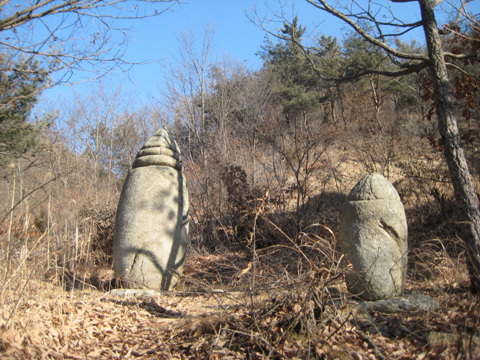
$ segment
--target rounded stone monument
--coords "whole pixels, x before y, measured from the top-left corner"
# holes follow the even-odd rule
[[[366,176],[356,184],[350,193],[344,206],[340,235],[340,242],[341,250],[353,266],[352,270],[347,272],[346,279],[348,289],[352,294],[369,301],[391,298],[403,294],[405,288],[408,246],[407,241],[407,224],[404,208],[399,196],[393,185],[380,174],[374,173]]]
[[[188,242],[188,195],[179,149],[167,130],[161,129],[149,139],[139,152],[125,181],[120,198],[117,211],[113,244],[113,259],[116,276],[120,278],[123,286],[131,288],[148,288],[156,290],[170,290],[181,276]]]

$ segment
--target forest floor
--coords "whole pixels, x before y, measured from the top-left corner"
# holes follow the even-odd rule
[[[184,279],[175,292],[131,297],[117,297],[110,291],[112,272],[104,271],[100,289],[94,287],[92,279],[82,278],[72,287],[56,285],[52,282],[38,281],[32,276],[21,285],[2,294],[3,307],[0,311],[0,358],[5,359],[355,359],[480,359],[480,298],[469,294],[464,264],[437,251],[428,271],[420,271],[417,263],[410,266],[416,275],[409,277],[406,293],[425,293],[440,304],[440,309],[431,312],[376,313],[363,311],[346,291],[342,271],[335,274],[332,269],[318,268],[301,277],[274,276],[258,263],[249,261],[246,254],[224,252],[219,255],[198,255],[187,258]]]
[[[341,194],[331,191],[312,198],[308,211],[318,216],[308,224],[316,224],[315,236],[304,233],[295,241],[288,239],[288,222],[277,225],[255,212],[243,224],[246,230],[258,229],[257,242],[223,246],[209,251],[189,250],[182,279],[175,291],[127,297],[116,296],[113,272],[106,265],[92,272],[78,270],[73,274],[64,274],[65,266],[50,270],[50,278],[36,270],[44,265],[41,259],[33,259],[27,264],[22,263],[2,285],[0,293],[0,359],[246,359],[354,359],[480,359],[480,297],[470,294],[463,243],[451,229],[453,207],[444,207],[450,212],[444,214],[449,222],[442,223],[437,215],[430,216],[432,205],[406,207],[409,224],[409,257],[406,294],[426,294],[440,304],[437,310],[384,313],[368,310],[346,290],[344,272],[336,242]],[[404,202],[418,203],[419,196],[407,197],[405,189],[401,194]],[[350,189],[355,180],[351,170],[343,186]]]

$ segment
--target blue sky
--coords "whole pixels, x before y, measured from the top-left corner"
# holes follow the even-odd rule
[[[247,15],[254,16],[255,8],[259,15],[275,20],[272,15],[272,11],[280,11],[278,0],[190,0],[157,17],[128,23],[131,39],[125,59],[134,62],[152,62],[148,64],[134,66],[127,75],[123,73],[110,73],[103,81],[105,86],[115,88],[121,85],[124,92],[133,92],[137,97],[139,102],[148,102],[149,97],[158,96],[163,85],[164,63],[171,61],[179,47],[176,35],[191,30],[198,35],[199,43],[207,23],[211,24],[215,30],[213,59],[227,53],[236,60],[243,61],[252,69],[258,69],[261,65],[261,60],[256,55],[264,41],[266,34],[248,19]],[[327,35],[334,35],[341,39],[345,31],[344,25],[327,14],[315,9],[304,0],[282,0],[286,16],[291,19],[297,13],[301,24],[312,30],[316,27],[317,32]],[[45,92],[43,100],[59,102],[63,98],[69,99],[74,92],[87,93],[97,86],[98,81],[80,85],[56,87]],[[404,4],[393,4],[399,17],[406,17],[410,21],[419,19],[418,5],[414,2]],[[280,28],[282,22],[272,22],[268,27],[273,30]],[[423,36],[421,32],[414,35],[420,37],[416,39],[423,43]]]
[[[126,60],[137,63],[148,62],[148,64],[137,65],[132,68],[127,75],[119,72],[110,74],[102,80],[106,85],[116,87],[121,85],[124,91],[134,91],[143,101],[158,93],[163,84],[164,63],[172,61],[178,50],[179,46],[177,39],[178,35],[191,29],[195,34],[199,43],[206,27],[209,23],[215,31],[213,55],[212,60],[226,54],[239,61],[245,61],[249,68],[256,69],[261,68],[261,59],[256,55],[264,41],[266,33],[249,20],[247,15],[254,16],[255,11],[262,16],[266,15],[271,18],[272,14],[268,6],[278,11],[278,6],[275,0],[266,3],[262,0],[190,0],[154,18],[129,22],[127,26],[132,28],[129,34],[131,38],[126,55]],[[310,10],[311,6],[302,1],[297,0],[295,6],[290,2],[284,7],[287,11],[287,16],[291,18],[293,13],[298,12],[303,25],[313,28],[314,24],[322,21],[318,19],[320,13],[313,17]],[[73,92],[88,93],[92,87],[98,86],[98,82],[69,86],[62,86],[54,88],[45,92],[44,99],[55,100],[57,96],[67,98],[71,97]],[[271,23],[272,28],[280,27],[282,23]],[[330,26],[330,30],[340,27]]]

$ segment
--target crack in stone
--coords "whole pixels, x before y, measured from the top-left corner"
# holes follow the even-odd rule
[[[380,219],[380,226],[393,238],[398,242],[400,237],[394,228],[386,223],[383,219]]]

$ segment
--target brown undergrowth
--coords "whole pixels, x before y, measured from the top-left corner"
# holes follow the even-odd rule
[[[347,177],[340,177],[327,187],[315,182],[316,193],[308,196],[301,207],[295,207],[295,199],[285,195],[283,204],[263,191],[235,213],[219,213],[213,218],[191,216],[191,243],[185,266],[184,277],[174,292],[142,297],[126,298],[115,296],[110,292],[116,285],[111,265],[112,206],[90,207],[73,202],[68,206],[53,206],[62,217],[54,223],[38,224],[25,216],[16,218],[11,211],[0,226],[0,358],[13,359],[362,359],[480,359],[480,300],[468,292],[469,281],[465,263],[465,249],[457,234],[456,213],[449,186],[440,163],[398,155],[399,160],[389,167],[390,181],[396,185],[406,207],[409,226],[409,255],[407,293],[425,293],[441,304],[437,311],[388,314],[363,311],[347,291],[344,281],[345,260],[338,251],[337,239],[340,222],[340,209],[346,193],[357,180],[357,164],[351,161],[343,163]],[[26,206],[22,213],[29,214]]]
[[[8,286],[3,290],[0,323],[0,355],[7,359],[293,359],[479,359],[476,343],[480,327],[480,299],[469,294],[465,267],[461,251],[456,258],[437,240],[411,250],[407,292],[423,292],[436,299],[442,305],[438,311],[396,314],[363,313],[350,305],[355,303],[345,288],[341,257],[335,250],[333,238],[325,239],[304,232],[304,239],[298,242],[256,250],[246,247],[235,252],[220,251],[216,254],[193,255],[187,259],[184,278],[175,292],[143,297],[121,298],[99,290],[85,276],[83,286],[69,287],[33,279],[17,281],[14,288]],[[103,284],[114,284],[112,272],[104,271]],[[433,337],[444,336],[440,342]]]

